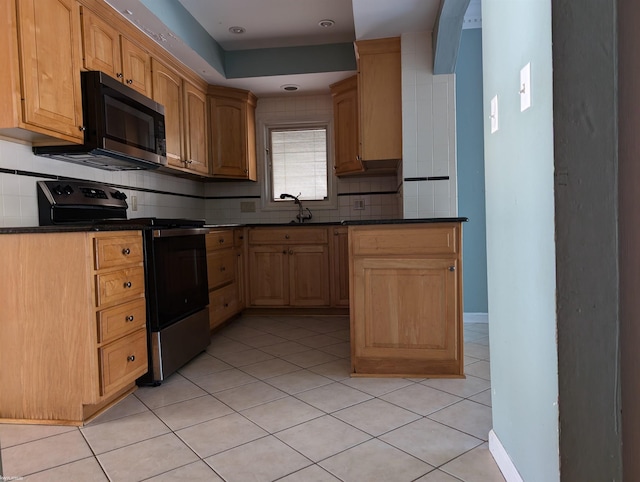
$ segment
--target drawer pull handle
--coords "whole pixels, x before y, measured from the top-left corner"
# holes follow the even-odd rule
[[[127,316],[126,317],[126,322],[132,322],[134,321],[134,317],[133,315],[129,315]]]
[[[116,74],[117,78],[122,79],[123,77],[123,73],[118,73]]]
[[[289,234],[286,234],[285,237],[285,239],[290,239],[290,238]]]
[[[456,266],[449,266],[448,269],[450,272],[454,272],[456,268],[454,267]]]
[[[129,248],[125,248],[122,250],[122,254],[125,256],[131,255],[130,254],[131,252]]]
[[[128,281],[124,283],[124,287],[126,288],[130,288],[132,287],[132,283],[129,281]]]
[[[135,361],[135,355],[130,355],[127,357],[127,361],[129,362],[131,362]]]
[[[287,251],[285,250],[282,251],[283,254],[287,254]]]
[[[293,254],[293,251],[291,250],[289,250],[288,254],[291,255]]]
[[[224,238],[220,238],[219,241],[220,244],[224,243]]]
[[[228,303],[224,303],[224,307],[226,308],[230,305]]]
[[[226,271],[226,267],[222,266],[221,268],[220,266],[220,271],[222,272]]]
[[[131,79],[127,79],[126,82],[126,84],[130,84],[129,85],[133,84],[133,80]]]

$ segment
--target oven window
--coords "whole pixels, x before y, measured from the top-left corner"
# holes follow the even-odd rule
[[[208,304],[208,288],[206,258],[205,235],[188,235],[164,238],[160,237],[153,239],[154,262],[155,268],[154,278],[158,323],[158,328],[163,328],[184,317],[202,309]]]

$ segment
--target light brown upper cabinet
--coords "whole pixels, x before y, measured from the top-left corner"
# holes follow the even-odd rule
[[[334,169],[336,176],[361,172],[364,170],[359,151],[359,116],[358,103],[357,76],[352,76],[330,86],[333,102],[334,130]]]
[[[195,171],[200,174],[210,174],[208,150],[207,133],[209,132],[206,103],[206,92],[202,89],[194,84],[185,80],[184,83],[184,107],[185,111],[184,115],[185,129],[185,162],[188,168]]]
[[[168,165],[175,167],[184,167],[183,154],[183,138],[184,134],[183,121],[183,80],[181,76],[177,71],[155,59],[152,59],[153,98],[157,102],[163,105],[165,109],[165,126],[167,157]]]
[[[201,175],[209,175],[209,168],[207,150],[207,135],[206,94],[203,89],[186,80],[177,69],[152,58],[153,98],[165,107],[165,123],[167,146],[167,158],[169,167],[178,168],[184,172],[191,172]]]
[[[1,1],[0,10],[0,57],[3,73],[0,77],[0,134],[29,141],[35,144],[51,144],[53,138],[64,142],[81,143],[83,139],[82,105],[80,83],[80,23],[78,6],[75,0]]]
[[[255,181],[257,177],[255,131],[255,111],[257,99],[251,92],[243,90],[216,86],[210,86],[208,91],[210,130],[210,144],[212,164],[211,173],[214,178],[243,179]]]
[[[85,70],[100,70],[114,77],[148,97],[152,97],[151,56],[147,51],[126,37],[120,34],[118,30],[83,6],[81,10],[82,22],[82,39]]]
[[[358,65],[357,87],[359,100],[360,157],[365,161],[388,160],[398,160],[402,158],[402,117],[401,76],[401,46],[399,37],[359,41],[355,42]]]

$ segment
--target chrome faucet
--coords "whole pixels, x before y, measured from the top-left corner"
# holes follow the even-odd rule
[[[304,221],[312,219],[312,214],[309,208],[308,208],[303,208],[302,204],[299,198],[300,194],[296,196],[286,193],[280,194],[280,199],[290,198],[294,200],[294,203],[298,205],[298,213],[296,217],[299,223],[303,223]],[[305,209],[306,209],[307,213],[308,214],[304,214]]]

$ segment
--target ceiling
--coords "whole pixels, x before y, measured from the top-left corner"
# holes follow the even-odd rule
[[[260,97],[286,94],[281,87],[287,84],[297,84],[301,88],[294,95],[328,92],[328,85],[355,73],[355,64],[345,68],[343,64],[334,68],[320,67],[315,71],[297,73],[289,71],[279,75],[277,63],[286,63],[286,56],[294,51],[303,56],[309,48],[309,55],[330,44],[340,44],[350,50],[353,40],[398,36],[405,32],[433,30],[441,0],[184,0],[105,0],[116,10],[188,66],[197,72],[211,84],[226,85],[250,90]],[[251,65],[246,66],[247,73],[235,78],[226,78],[225,69],[229,57],[243,59],[260,59],[260,52],[254,49],[272,49],[264,52],[274,56],[261,59],[267,64],[272,57],[273,69],[266,76],[259,69],[250,73]],[[480,20],[480,0],[471,0],[463,26],[477,27]],[[241,27],[246,31],[241,34],[230,33],[229,27]],[[332,28],[318,25],[321,20],[334,20]],[[221,51],[222,60],[215,62]]]

